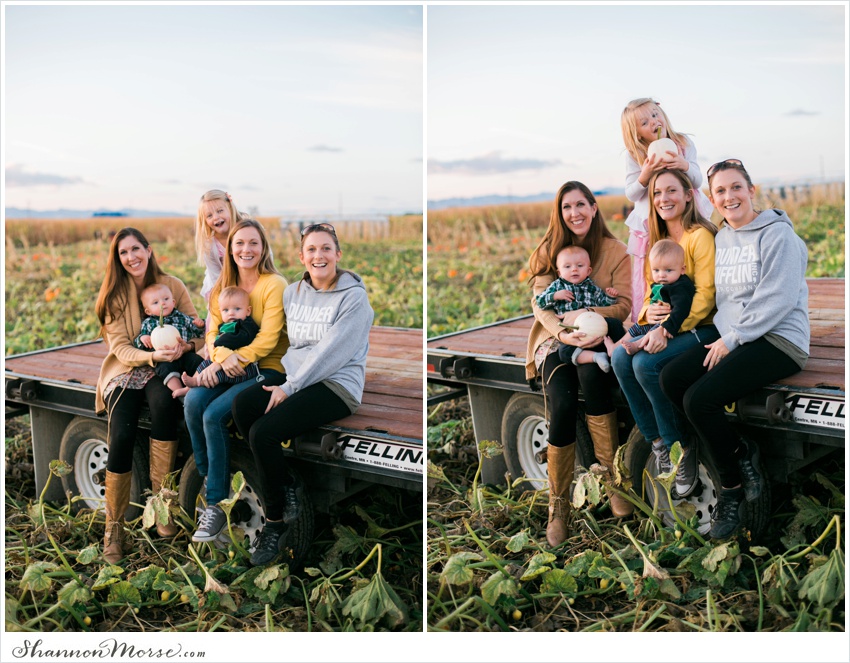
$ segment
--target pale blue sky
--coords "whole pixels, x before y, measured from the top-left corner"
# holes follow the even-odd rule
[[[240,208],[256,207],[260,214],[326,212],[337,213],[421,211],[423,190],[423,67],[422,8],[418,6],[12,6],[4,4],[5,205],[33,209],[127,207],[193,213],[202,192],[213,187],[231,191]]]
[[[431,6],[428,10],[428,199],[496,194],[518,196],[556,190],[564,181],[577,178],[595,189],[623,186],[625,170],[620,115],[628,100],[650,96],[660,101],[676,130],[688,133],[697,148],[703,175],[710,164],[729,156],[742,159],[756,182],[812,178],[843,179],[846,165],[846,4],[827,6],[708,6],[630,5],[621,6]]]

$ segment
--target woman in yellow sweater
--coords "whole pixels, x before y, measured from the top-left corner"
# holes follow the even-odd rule
[[[185,398],[184,408],[187,427],[191,438],[195,462],[200,474],[206,477],[206,506],[191,540],[198,542],[215,540],[226,524],[226,516],[217,503],[228,497],[230,484],[228,423],[231,419],[231,407],[235,396],[255,383],[249,380],[234,384],[219,384],[217,374],[220,369],[230,377],[245,375],[244,365],[259,362],[260,380],[282,372],[281,358],[288,347],[288,340],[283,307],[283,293],[288,283],[275,268],[264,228],[255,220],[246,218],[233,225],[226,241],[226,255],[221,273],[210,294],[210,322],[206,337],[207,346],[212,363],[197,376],[203,386],[191,388]],[[250,344],[237,350],[213,346],[223,319],[218,306],[218,291],[227,286],[237,286],[248,292],[252,317],[261,330]]]
[[[547,449],[547,468],[549,484],[549,521],[547,527],[547,542],[554,548],[567,539],[567,519],[569,511],[570,489],[574,471],[579,386],[584,396],[586,419],[597,460],[610,468],[617,448],[617,419],[612,397],[613,375],[605,372],[595,363],[578,365],[560,360],[558,349],[563,345],[588,348],[600,343],[602,338],[590,338],[578,331],[569,331],[560,324],[572,324],[585,309],[566,312],[561,320],[552,309],[541,309],[535,299],[557,278],[556,257],[565,245],[579,245],[588,252],[593,270],[593,280],[602,290],[613,287],[620,293],[615,304],[593,309],[608,320],[610,327],[619,326],[619,336],[623,335],[622,321],[629,317],[631,310],[631,263],[624,244],[613,237],[606,225],[592,192],[581,182],[571,181],[564,184],[557,193],[547,231],[529,261],[533,294],[532,305],[535,319],[528,340],[526,364],[526,378],[542,377],[549,419],[549,443]],[[612,493],[610,499],[612,512],[618,516],[631,513],[631,503]]]
[[[129,505],[133,452],[141,407],[147,399],[151,418],[150,457],[150,474],[153,490],[158,491],[163,479],[172,469],[177,450],[180,404],[152,369],[157,362],[175,361],[186,351],[201,347],[201,339],[181,343],[174,347],[151,352],[137,349],[132,342],[140,331],[145,314],[138,295],[153,283],[165,283],[173,293],[177,309],[194,319],[197,315],[185,285],[178,279],[162,272],[157,264],[152,247],[141,232],[133,228],[123,228],[113,237],[105,277],[96,302],[96,315],[101,325],[101,333],[110,349],[102,364],[96,389],[96,410],[98,415],[108,414],[108,453],[105,492],[106,527],[104,541],[104,559],[111,564],[117,564],[129,550],[124,541],[124,513]],[[160,536],[173,536],[177,530],[170,520],[166,525],[156,524]]]
[[[704,345],[714,342],[719,336],[712,322],[715,305],[715,288],[714,284],[715,252],[714,238],[718,228],[699,215],[694,200],[692,185],[685,174],[677,170],[658,171],[649,184],[649,214],[650,248],[661,239],[671,239],[683,247],[685,259],[685,274],[694,282],[695,291],[689,312],[676,335],[671,335],[662,325],[646,334],[644,351],[630,356],[622,346],[615,348],[612,357],[612,366],[640,431],[646,440],[652,444],[660,474],[672,470],[669,451],[675,441],[679,441],[685,454],[678,467],[675,488],[681,498],[692,494],[697,482],[697,454],[684,437],[682,419],[660,388],[659,375],[665,365],[695,345]],[[670,312],[669,304],[663,303],[650,304],[651,290],[648,286],[637,324],[654,325],[663,322]],[[647,261],[647,283],[652,280]]]

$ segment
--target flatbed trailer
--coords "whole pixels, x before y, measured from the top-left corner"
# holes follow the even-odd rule
[[[371,329],[363,402],[357,413],[316,429],[309,434],[283,444],[297,474],[304,483],[313,509],[326,513],[342,499],[377,484],[421,492],[424,462],[423,429],[422,330],[375,326]],[[47,483],[50,461],[58,458],[69,463],[74,471],[59,482],[51,482],[45,499],[58,500],[79,497],[75,504],[95,509],[102,508],[106,462],[106,418],[95,415],[95,389],[102,361],[108,352],[104,341],[91,341],[6,357],[4,365],[6,418],[26,413],[30,415],[37,495]],[[179,501],[188,514],[193,514],[203,481],[195,467],[188,433],[182,424],[175,470],[180,469]],[[246,527],[250,534],[263,522],[261,502],[251,486],[256,485],[256,473],[249,447],[232,426],[231,472],[243,471],[248,483],[244,496],[254,512]],[[142,503],[144,490],[149,486],[146,442],[150,425],[149,413],[145,409],[140,419],[138,441],[135,448],[131,502]],[[312,531],[312,509],[307,509],[310,520],[301,529],[308,533]]]
[[[534,316],[527,315],[427,340],[427,383],[449,387],[429,397],[428,404],[468,395],[476,440],[501,440],[505,454],[483,460],[482,479],[487,483],[500,484],[525,477],[529,488],[541,489],[546,487],[546,452],[548,432],[540,380],[527,381],[525,375],[526,344]],[[772,480],[787,481],[790,474],[845,446],[845,279],[824,279],[808,279],[811,334],[810,358],[805,370],[755,392],[727,407],[727,415],[760,445],[763,463]],[[616,396],[621,443],[627,446],[624,460],[638,494],[642,487],[643,469],[653,474],[653,456],[636,427],[621,392]],[[694,499],[702,526],[705,530],[716,498],[709,457],[699,477],[709,489]],[[592,445],[583,423],[579,421],[577,455],[585,468],[592,460]]]

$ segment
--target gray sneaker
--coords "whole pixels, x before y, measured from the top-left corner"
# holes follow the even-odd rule
[[[197,530],[192,534],[192,542],[207,542],[215,540],[227,524],[227,519],[226,515],[222,509],[216,505],[208,507],[201,513]]]
[[[691,495],[699,484],[698,473],[698,460],[696,450],[692,447],[683,448],[683,455],[679,463],[676,474],[675,489],[678,496],[683,498]]]
[[[669,454],[669,450],[663,440],[659,439],[652,443],[652,452],[654,453],[658,470],[658,474],[665,474],[670,472],[673,467]]]

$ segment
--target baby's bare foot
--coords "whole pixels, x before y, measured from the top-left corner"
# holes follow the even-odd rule
[[[182,383],[187,387],[194,387],[201,386],[196,376],[190,376],[184,372],[181,377]]]

